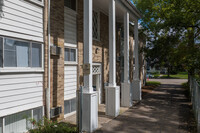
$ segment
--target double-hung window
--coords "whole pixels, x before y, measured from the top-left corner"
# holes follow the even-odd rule
[[[28,41],[25,41],[8,38],[1,38],[0,36],[0,67],[6,68],[10,67],[21,68],[42,68],[42,46],[40,43],[36,43]]]
[[[77,50],[74,48],[65,48],[65,62],[72,63],[76,63],[77,61]]]

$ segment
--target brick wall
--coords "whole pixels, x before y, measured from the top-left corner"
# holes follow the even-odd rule
[[[51,21],[51,44],[53,44],[62,48],[62,54],[59,56],[52,56],[51,54],[51,87],[50,94],[51,92],[50,99],[50,106],[51,108],[54,107],[62,106],[63,111],[61,112],[64,112],[64,0],[59,0],[55,1],[51,1],[51,13],[50,17]],[[48,5],[47,1],[49,0],[45,0],[44,19],[44,30],[45,38],[44,36],[45,42],[45,55],[44,59],[45,59],[44,67],[45,71],[44,78],[44,88],[47,88],[48,86],[48,31],[47,26],[48,26],[47,22],[48,18],[47,9]],[[58,117],[53,119],[59,121],[63,119],[64,117],[64,113],[63,113]],[[44,100],[45,102],[45,97],[46,93],[44,93]]]
[[[93,52],[93,63],[101,63],[103,71],[102,69],[102,87],[104,87],[104,83],[106,83],[108,82],[109,74],[108,76],[109,70],[109,63],[108,65],[109,57],[109,50],[108,52],[109,44],[109,40],[108,16],[102,13],[100,13],[100,40],[98,41],[93,40],[93,48],[92,46]],[[79,82],[80,82],[79,85],[83,85],[83,72],[82,68],[83,62],[83,0],[79,0],[78,5],[78,54],[79,72],[79,77],[80,75]],[[105,95],[104,88],[102,88],[103,101],[104,103]]]

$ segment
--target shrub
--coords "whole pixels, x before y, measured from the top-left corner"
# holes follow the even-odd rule
[[[34,129],[30,129],[29,132],[30,133],[77,133],[77,129],[76,127],[72,127],[70,124],[66,123],[58,123],[57,121],[53,121],[46,119],[48,118],[43,118],[43,120],[41,120],[38,122],[37,123],[34,119],[30,119],[31,124],[33,125]]]
[[[161,83],[160,82],[152,81],[147,81],[146,84],[146,86],[159,86]]]

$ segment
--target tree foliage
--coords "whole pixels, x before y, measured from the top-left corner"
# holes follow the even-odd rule
[[[193,75],[194,70],[200,70],[200,49],[198,44],[200,35],[200,0],[132,0],[143,15],[141,22],[141,24],[144,28],[148,35],[147,41],[148,45],[146,52],[148,57],[155,62],[162,66],[172,67],[176,67],[180,66],[184,68]]]

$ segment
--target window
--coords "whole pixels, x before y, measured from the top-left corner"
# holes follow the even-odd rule
[[[11,115],[0,118],[0,133],[2,133],[2,128],[5,127],[5,133],[23,133],[28,131],[26,130],[32,129],[32,125],[34,129],[36,127],[34,126],[30,123],[29,119],[35,119],[37,123],[38,122],[41,120],[42,120],[43,116],[43,107],[39,107],[37,108],[28,110],[21,112],[16,113]],[[3,119],[5,119],[5,123],[3,123]]]
[[[3,65],[3,38],[0,38],[0,67],[4,66]]]
[[[73,99],[64,101],[64,114],[68,114],[73,112],[76,111],[76,98]]]
[[[76,11],[76,0],[65,0],[64,3],[65,6],[75,11]]]
[[[41,53],[42,53],[41,49],[42,49],[40,44],[34,43],[32,43],[32,67],[42,67],[41,62],[42,57]]]
[[[36,122],[40,122],[38,121],[42,120],[43,112],[43,107],[41,107],[33,109],[33,117],[35,121],[36,119]]]
[[[76,62],[76,49],[69,48],[65,48],[65,61],[70,62]]]
[[[21,132],[25,132],[29,129],[31,129],[31,125],[28,121],[29,118],[30,120],[31,116],[31,110],[27,110],[29,111],[26,111],[15,114],[8,116],[5,117],[5,132],[8,133]]]
[[[6,38],[0,38],[0,67],[34,67],[32,68],[38,67],[42,67],[42,45],[37,43],[34,43],[26,41],[17,40]]]
[[[99,12],[93,11],[93,39],[100,40],[100,27],[99,23],[100,19],[99,16]]]
[[[29,56],[30,44],[27,42],[18,41],[10,39],[5,39],[4,48],[4,66],[7,67],[29,67]]]

